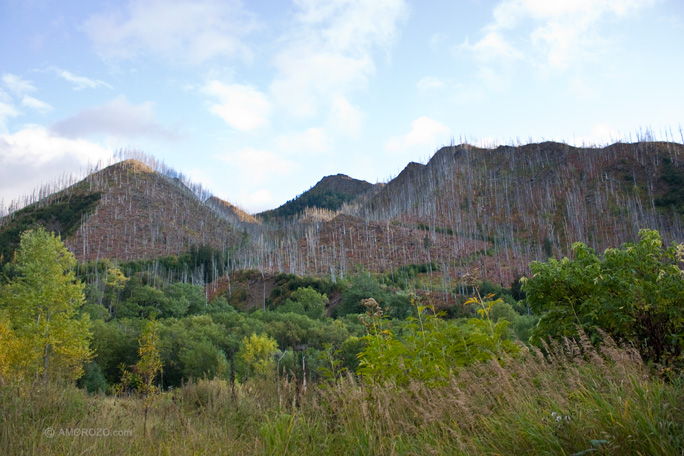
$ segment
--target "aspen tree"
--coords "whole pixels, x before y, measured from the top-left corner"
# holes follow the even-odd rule
[[[24,232],[14,260],[18,275],[9,282],[2,294],[2,306],[7,312],[13,333],[22,349],[13,356],[13,367],[19,377],[42,376],[44,381],[60,375],[75,379],[83,375],[83,366],[92,356],[89,344],[91,337],[89,315],[85,314],[79,315],[78,311],[85,301],[83,284],[77,280],[73,270],[77,263],[73,255],[54,234],[49,233],[42,228]],[[0,350],[7,349],[3,344]]]

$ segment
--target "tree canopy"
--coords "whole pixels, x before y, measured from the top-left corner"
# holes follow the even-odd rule
[[[0,294],[0,309],[5,315],[4,333],[0,342],[1,359],[9,360],[8,371],[15,379],[43,376],[44,380],[58,376],[64,376],[75,379],[82,375],[84,363],[92,357],[89,343],[91,338],[89,318],[87,314],[79,315],[79,310],[84,302],[84,285],[77,280],[74,274],[76,260],[57,237],[41,228],[22,233],[20,244],[13,261],[17,274],[3,288]],[[12,343],[4,343],[6,339]]]
[[[540,338],[563,336],[574,337],[580,328],[596,342],[601,338],[600,330],[617,340],[634,344],[646,359],[660,363],[681,362],[684,334],[684,245],[664,246],[658,231],[641,230],[639,243],[626,243],[619,249],[607,249],[602,259],[597,256],[594,250],[579,242],[573,245],[574,259],[564,258],[559,261],[550,258],[547,262],[533,262],[530,267],[532,276],[524,282],[522,288],[526,293],[530,308],[542,316],[533,337]]]

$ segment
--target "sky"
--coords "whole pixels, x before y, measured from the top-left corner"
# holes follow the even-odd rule
[[[488,147],[551,140],[577,145],[597,145],[648,138],[683,142],[684,107],[684,0],[261,0],[0,0],[0,175],[0,209],[43,184],[81,173],[96,163],[108,163],[118,150],[139,150],[184,174],[216,195],[252,213],[274,208],[302,193],[326,175],[341,173],[373,183],[389,181],[411,161],[425,163],[440,146],[465,142]]]

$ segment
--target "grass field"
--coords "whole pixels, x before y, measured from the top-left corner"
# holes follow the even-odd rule
[[[684,390],[681,378],[666,382],[650,374],[635,351],[606,344],[599,355],[591,346],[568,343],[550,347],[548,357],[530,350],[513,359],[475,365],[455,373],[447,386],[432,389],[418,382],[405,387],[363,384],[350,375],[325,384],[303,386],[287,379],[256,380],[233,386],[222,380],[200,380],[152,398],[90,395],[70,385],[35,386],[27,390],[5,384],[0,390],[0,454],[71,455],[129,455],[152,454],[180,456],[225,454],[244,455],[326,454],[337,455],[603,455],[682,455],[684,451]],[[144,416],[146,402],[151,406],[146,423]]]

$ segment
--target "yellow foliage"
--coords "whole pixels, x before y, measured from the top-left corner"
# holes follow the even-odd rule
[[[249,337],[245,337],[239,355],[245,363],[248,370],[257,375],[266,376],[274,371],[275,364],[275,360],[274,356],[278,349],[276,341],[267,335],[261,335],[253,334]]]

